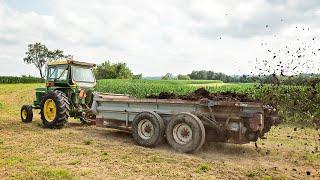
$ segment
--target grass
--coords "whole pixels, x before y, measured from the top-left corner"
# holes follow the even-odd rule
[[[42,128],[37,110],[34,111],[34,121],[29,124],[21,124],[19,115],[21,105],[32,103],[34,96],[34,89],[43,84],[1,84],[0,89],[0,101],[3,106],[0,110],[0,178],[5,179],[143,179],[248,179],[250,175],[257,179],[320,179],[320,154],[319,150],[320,138],[320,131],[313,128],[289,125],[283,125],[272,128],[267,135],[267,139],[261,139],[257,142],[259,147],[256,151],[254,144],[239,145],[218,143],[206,143],[202,150],[194,154],[185,154],[177,152],[164,143],[152,149],[136,146],[130,134],[121,131],[78,125],[79,121],[72,119],[65,128],[52,130]]]
[[[81,163],[81,161],[77,159],[73,160],[68,164],[73,165],[77,165]]]
[[[73,177],[68,170],[57,168],[51,168],[42,167],[38,168],[30,168],[26,173],[13,177],[16,179],[46,179],[50,180],[74,179]]]
[[[109,154],[107,152],[103,152],[102,154],[101,152],[100,161],[105,161],[109,160]]]
[[[196,172],[199,173],[204,173],[210,170],[209,164],[205,163],[206,164],[202,164],[197,167]]]
[[[247,174],[248,177],[251,178],[257,177],[259,174],[259,172],[257,171],[249,171]]]
[[[0,84],[8,84],[25,83],[39,83],[44,82],[44,79],[30,76],[15,77],[13,76],[0,76]]]
[[[83,141],[85,145],[89,145],[93,143],[92,139],[87,139],[89,138],[86,139]]]

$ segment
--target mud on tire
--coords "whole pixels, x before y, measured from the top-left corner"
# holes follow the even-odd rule
[[[70,104],[65,94],[60,91],[56,90],[57,91],[49,92],[43,96],[40,107],[41,111],[40,112],[41,117],[44,127],[53,129],[54,128],[58,128],[58,129],[63,127],[67,121],[69,116],[70,108]],[[44,107],[47,100],[51,100],[54,102],[56,109],[54,119],[50,120],[46,119],[45,113],[44,111]]]
[[[160,143],[162,140],[164,136],[165,127],[163,119],[156,113],[154,112],[142,112],[135,116],[135,117],[132,124],[133,132],[132,131],[133,138],[137,144],[142,146],[149,147],[153,147]]]

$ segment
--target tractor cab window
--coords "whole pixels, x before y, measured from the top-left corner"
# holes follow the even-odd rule
[[[76,66],[72,66],[72,77],[74,81],[79,82],[94,83],[95,81],[94,74],[93,76],[92,68],[88,67]]]
[[[53,67],[49,67],[48,72],[48,81],[57,81],[55,80],[62,81],[67,80],[68,72],[68,66],[57,66]]]

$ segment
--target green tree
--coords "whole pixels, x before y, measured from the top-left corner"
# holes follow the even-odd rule
[[[111,66],[110,62],[108,61],[106,61],[101,64],[96,66],[98,67],[94,70],[96,79],[110,79],[112,73]]]
[[[142,74],[135,74],[137,75],[133,75],[132,79],[142,79]]]
[[[191,79],[190,76],[186,75],[179,74],[177,77],[178,80],[190,80]]]
[[[119,63],[113,64],[109,62],[111,61],[106,61],[99,65],[98,65],[96,69],[95,70],[95,75],[97,79],[132,79],[133,75],[132,71],[127,67],[126,63]]]
[[[44,78],[43,67],[48,61],[53,61],[67,57],[71,56],[69,55],[67,56],[63,55],[63,51],[56,49],[58,50],[51,51],[43,44],[39,43],[35,43],[33,44],[29,44],[28,47],[28,51],[26,52],[26,56],[23,60],[24,62],[28,64],[32,64],[36,66],[36,67],[39,71],[41,79],[42,78]]]
[[[173,77],[172,73],[168,73],[164,75],[164,77],[163,75],[161,79],[164,80],[171,80],[175,78]]]
[[[132,79],[133,74],[131,70],[127,67],[126,63],[117,63],[112,65],[115,66],[115,78],[118,79]]]
[[[49,51],[48,53],[48,57],[49,61],[55,61],[63,59],[73,59],[73,56],[71,55],[64,55],[64,52],[61,50],[57,49],[53,51]]]

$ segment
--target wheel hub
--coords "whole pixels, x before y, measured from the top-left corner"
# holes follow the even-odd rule
[[[151,122],[147,119],[145,119],[141,120],[138,124],[138,132],[139,136],[143,139],[148,139],[152,138],[152,137],[154,133],[154,128]]]
[[[184,123],[180,123],[176,125],[173,129],[173,137],[175,141],[179,144],[185,144],[189,143],[192,139],[192,131],[191,127],[188,124]]]
[[[25,119],[27,118],[27,111],[24,109],[22,112],[22,118]]]
[[[45,102],[43,109],[44,115],[47,121],[53,121],[55,119],[56,115],[56,107],[55,102],[51,99],[47,99]]]

